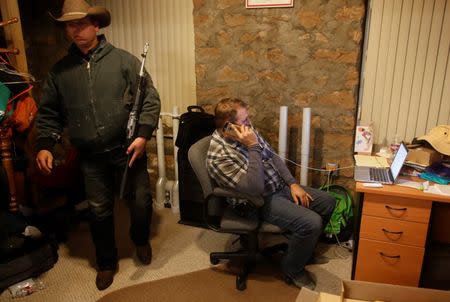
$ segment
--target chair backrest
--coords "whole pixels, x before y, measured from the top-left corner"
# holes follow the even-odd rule
[[[207,154],[212,136],[206,136],[195,143],[189,148],[188,153],[188,158],[191,165],[198,179],[203,191],[204,198],[206,199],[213,191],[213,186],[212,181],[208,173],[206,163]]]

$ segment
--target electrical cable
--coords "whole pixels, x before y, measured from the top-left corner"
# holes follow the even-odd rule
[[[332,233],[336,239],[336,245],[341,248],[348,250],[346,251],[352,252],[353,249],[342,244],[339,239],[336,233]],[[338,249],[337,248],[334,252],[340,259],[344,259],[348,257],[342,255],[338,253]],[[333,230],[333,224],[331,220],[329,222],[331,225]]]
[[[332,173],[330,172],[335,171],[347,169],[354,169],[355,167],[353,164],[352,166],[348,166],[340,168],[336,168],[335,170],[319,169],[318,168],[306,167],[306,168],[314,171]],[[302,165],[295,162],[287,158],[285,158],[281,156],[275,152],[270,149],[268,149],[270,153],[271,153],[279,157],[279,158],[289,162],[297,166],[302,167],[303,167]]]

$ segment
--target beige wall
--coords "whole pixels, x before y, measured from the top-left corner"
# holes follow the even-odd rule
[[[216,102],[224,97],[240,97],[252,106],[251,116],[253,123],[266,137],[273,146],[277,147],[279,106],[286,104],[289,108],[290,146],[289,159],[300,162],[300,139],[303,107],[311,107],[313,117],[311,139],[311,165],[317,168],[324,166],[327,161],[338,162],[341,167],[353,165],[352,155],[356,108],[356,98],[359,80],[360,58],[365,10],[364,0],[343,1],[295,0],[293,8],[246,9],[243,0],[194,0],[194,17],[196,52],[197,102],[211,110]],[[340,182],[349,182],[353,176],[353,169],[342,170]],[[323,181],[324,177],[315,173],[311,178],[316,185]],[[297,167],[296,172],[298,178],[299,171]]]

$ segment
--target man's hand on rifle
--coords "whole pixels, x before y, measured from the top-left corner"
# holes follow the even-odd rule
[[[127,150],[127,154],[131,154],[132,152],[132,156],[129,162],[129,167],[133,167],[132,166],[135,160],[143,156],[145,150],[147,139],[143,137],[137,137],[130,145]]]

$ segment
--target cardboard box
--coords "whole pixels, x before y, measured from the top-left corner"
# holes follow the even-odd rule
[[[409,149],[406,161],[415,164],[426,167],[437,161],[441,160],[441,155],[436,150],[428,148],[423,147],[419,147],[414,149]]]
[[[346,280],[342,280],[342,291],[340,296],[324,293],[312,291],[305,288],[300,290],[300,292],[295,302],[359,302],[361,301],[366,302],[368,301],[373,302],[377,301],[384,302],[442,302],[446,302],[450,301],[450,291],[445,291],[430,289],[395,285],[362,281]]]

